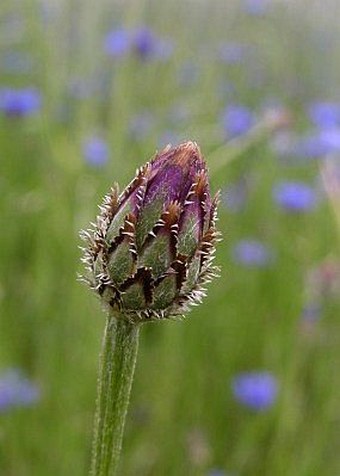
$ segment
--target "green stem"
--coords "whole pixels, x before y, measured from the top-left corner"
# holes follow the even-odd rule
[[[139,325],[131,324],[121,317],[109,316],[107,320],[103,343],[100,372],[98,382],[98,394],[97,398],[91,471],[91,476],[113,476],[117,470],[122,443],[125,419],[128,406],[138,347]]]

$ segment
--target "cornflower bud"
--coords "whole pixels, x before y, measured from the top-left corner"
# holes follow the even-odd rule
[[[83,257],[88,273],[83,279],[99,294],[104,303],[118,315],[132,322],[141,322],[172,317],[185,314],[191,306],[199,303],[205,294],[204,286],[219,270],[212,264],[218,235],[215,227],[216,217],[217,195],[212,199],[210,193],[206,166],[197,143],[189,141],[174,147],[168,146],[137,171],[136,176],[120,195],[116,184],[105,198],[93,229],[81,233],[87,244]]]

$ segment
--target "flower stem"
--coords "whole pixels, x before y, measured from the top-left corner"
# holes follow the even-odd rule
[[[117,470],[121,448],[125,421],[129,400],[138,348],[139,325],[129,323],[122,317],[117,318],[111,315],[107,320],[103,342],[100,371],[98,382],[98,394],[97,398],[91,471],[91,476],[113,476]]]

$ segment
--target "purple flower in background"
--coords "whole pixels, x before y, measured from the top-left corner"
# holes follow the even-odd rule
[[[146,27],[142,27],[136,31],[134,36],[133,43],[135,49],[138,54],[141,58],[145,59],[153,55],[157,44],[157,40],[158,40],[156,36],[152,30]]]
[[[305,212],[315,208],[317,201],[317,196],[315,190],[310,186],[302,182],[281,182],[274,186],[273,191],[273,197],[278,205],[288,211],[295,212]]]
[[[331,128],[336,127],[340,125],[340,104],[332,102],[313,102],[308,108],[308,115],[313,124],[320,128]]]
[[[137,141],[142,140],[150,134],[155,122],[154,117],[150,111],[145,110],[138,113],[131,118],[129,126],[129,133],[132,138]]]
[[[243,0],[243,10],[250,15],[257,16],[261,16],[265,14],[268,8],[269,2],[268,0]]]
[[[37,89],[31,88],[16,89],[10,88],[2,88],[0,91],[0,111],[3,111],[6,116],[11,117],[23,117],[31,115],[37,112],[41,107],[41,96]]]
[[[308,322],[314,322],[320,319],[322,310],[320,304],[314,302],[310,302],[305,305],[302,310],[301,317],[302,320]]]
[[[340,127],[332,127],[328,128],[324,127],[322,129],[307,135],[298,140],[292,149],[292,152],[298,157],[310,159],[321,158],[327,155],[340,153]]]
[[[340,152],[340,127],[335,127],[327,129],[321,131],[320,136],[320,140],[324,147],[327,155],[328,154],[339,154]]]
[[[247,50],[247,45],[241,43],[234,42],[226,43],[220,45],[218,55],[220,60],[230,65],[234,64],[238,64],[242,63],[245,58]]]
[[[264,267],[269,265],[272,261],[274,256],[272,251],[266,245],[259,241],[252,239],[243,239],[238,242],[233,248],[232,253],[234,261],[241,264],[245,266],[254,267]]]
[[[173,51],[173,43],[169,40],[160,37],[151,29],[147,27],[142,27],[135,29],[130,29],[120,28],[109,32],[104,39],[104,49],[107,54],[113,58],[117,58],[134,51],[138,57],[144,60],[164,60],[169,58]]]
[[[33,404],[39,400],[40,393],[37,387],[17,370],[12,369],[0,374],[0,413],[14,407],[28,406]]]
[[[109,156],[109,149],[107,143],[101,138],[96,136],[92,136],[85,141],[83,145],[83,154],[85,159],[88,164],[95,166],[101,166],[108,162]]]
[[[277,380],[270,372],[260,371],[256,371],[254,372],[249,372],[241,373],[234,378],[232,382],[232,389],[235,399],[244,406],[256,411],[263,411],[273,406],[277,398],[278,392],[278,384]]]
[[[328,154],[330,149],[325,140],[323,140],[322,135],[318,132],[316,132],[305,136],[296,141],[296,142],[292,147],[291,153],[303,159],[316,159],[324,156]]]
[[[120,28],[115,30],[110,31],[106,36],[104,40],[104,49],[107,54],[112,57],[121,57],[125,54],[129,52],[131,45],[131,35],[128,29]]]
[[[146,27],[141,27],[134,32],[132,40],[132,47],[140,58],[145,60],[148,59],[168,59],[169,56],[171,56],[173,50],[173,46],[171,42],[162,38],[158,37],[150,28]]]
[[[231,104],[224,111],[222,117],[222,122],[225,133],[228,138],[234,138],[242,135],[248,132],[253,125],[255,121],[253,113],[247,108],[241,105]]]

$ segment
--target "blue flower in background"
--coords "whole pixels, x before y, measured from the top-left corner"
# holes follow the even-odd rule
[[[329,153],[330,148],[319,132],[313,133],[300,138],[292,148],[291,153],[303,159],[315,159],[323,157]]]
[[[128,29],[120,28],[115,30],[110,31],[106,36],[104,40],[104,49],[106,53],[110,56],[115,58],[124,56],[125,54],[129,52],[131,45],[131,35]]]
[[[150,134],[155,123],[155,119],[151,111],[145,110],[136,114],[131,118],[129,126],[129,133],[132,138],[137,141],[143,140],[145,138]]]
[[[243,0],[243,7],[244,11],[250,15],[256,16],[260,16],[264,15],[267,11],[269,3],[269,0]]]
[[[169,58],[173,51],[173,45],[171,41],[160,37],[151,29],[147,27],[141,27],[136,29],[130,29],[120,28],[109,32],[104,39],[104,51],[110,56],[114,58],[119,58],[131,52],[135,52],[140,59],[147,60],[164,60]]]
[[[146,59],[154,54],[158,39],[152,30],[146,27],[142,27],[136,31],[133,40],[133,45],[136,51],[141,58]]]
[[[92,136],[85,141],[83,145],[83,154],[85,159],[88,164],[95,166],[102,166],[106,164],[109,158],[109,148],[106,142],[101,138],[96,136]]]
[[[146,27],[141,27],[134,32],[132,43],[133,47],[138,56],[142,59],[168,59],[171,55],[173,50],[173,46],[171,42],[162,38],[158,37],[150,28]]]
[[[40,397],[40,393],[37,387],[17,370],[12,369],[0,374],[0,412],[6,411],[14,407],[28,406],[33,404],[38,401]]]
[[[219,46],[219,59],[223,62],[230,65],[235,64],[239,64],[243,62],[245,58],[247,50],[247,45],[241,43],[233,42],[225,43]]]
[[[233,104],[228,106],[227,106],[223,113],[222,118],[222,122],[225,133],[228,138],[234,138],[242,135],[248,132],[253,125],[255,121],[253,113],[246,107],[239,105]]]
[[[340,104],[332,102],[313,102],[308,108],[308,115],[313,124],[320,128],[331,128],[336,127],[340,125]]]
[[[310,186],[302,182],[287,181],[276,184],[273,189],[273,197],[278,205],[288,211],[295,212],[305,212],[315,208],[317,201],[317,195],[314,189]]]
[[[16,89],[10,88],[2,88],[0,91],[0,111],[3,111],[4,114],[9,117],[22,117],[29,116],[37,112],[41,107],[41,96],[38,90],[31,88]]]
[[[302,137],[292,146],[292,154],[294,154],[298,157],[306,159],[316,159],[324,157],[331,154],[340,154],[340,127],[334,127],[326,128],[326,127]]]
[[[322,312],[321,304],[313,302],[309,302],[311,303],[308,303],[303,307],[301,315],[301,319],[306,322],[314,322],[319,320],[321,316]]]
[[[241,264],[245,266],[254,267],[264,267],[269,265],[273,260],[274,255],[271,249],[261,242],[253,239],[243,239],[238,242],[232,249],[232,253],[234,261]]]
[[[320,140],[324,146],[327,155],[328,154],[339,154],[340,152],[340,127],[336,127],[327,129],[321,131],[320,136]]]
[[[255,411],[263,411],[273,406],[277,398],[278,392],[278,384],[277,380],[270,372],[260,371],[253,372],[249,372],[241,373],[232,380],[232,389],[234,397],[241,404]]]

